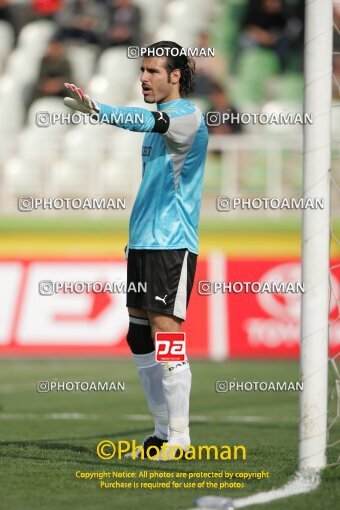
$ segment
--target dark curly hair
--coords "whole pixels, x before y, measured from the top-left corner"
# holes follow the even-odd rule
[[[168,81],[170,81],[170,73],[176,69],[181,70],[181,76],[179,82],[179,92],[182,98],[194,92],[195,84],[194,78],[195,74],[195,63],[194,58],[181,54],[182,46],[172,41],[161,41],[156,43],[152,44],[147,47],[147,50],[152,50],[156,51],[158,48],[165,49],[164,55],[168,61],[166,67],[168,74]],[[175,49],[172,52],[171,49]],[[156,53],[155,56],[159,56]]]

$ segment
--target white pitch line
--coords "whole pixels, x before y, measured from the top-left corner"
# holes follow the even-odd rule
[[[98,420],[108,418],[104,415],[75,413],[47,413],[43,414],[39,413],[4,413],[0,411],[0,420],[72,420]],[[274,417],[248,416],[219,416],[193,415],[189,418],[194,422],[211,423],[277,423],[279,418],[281,422],[288,423],[296,423],[296,420],[292,419]],[[147,414],[129,414],[125,415],[122,415],[122,418],[131,421],[149,421],[153,421],[152,416]]]
[[[219,416],[195,415],[191,415],[190,418],[191,421],[213,423],[219,422],[222,423],[239,423],[237,422],[246,423],[277,423],[278,419],[282,422],[287,423],[297,423],[297,419],[289,419],[281,417],[245,416]],[[123,418],[133,421],[152,421],[153,419],[151,415],[143,414],[130,414],[126,415],[123,415]]]
[[[319,485],[320,481],[320,475],[315,471],[314,470],[297,473],[293,479],[280,488],[266,492],[262,492],[254,495],[234,500],[234,508],[241,508],[253,505],[265,503],[291,496],[306,493],[316,489]]]
[[[310,492],[314,490],[319,486],[320,480],[320,476],[318,472],[314,470],[305,470],[302,472],[298,472],[292,480],[288,482],[282,487],[265,492],[261,492],[253,495],[242,498],[233,499],[216,496],[204,496],[196,500],[196,508],[191,510],[197,510],[198,507],[201,510],[232,510],[240,508],[244,508],[249,506],[267,503],[292,496]]]
[[[151,415],[137,414],[129,414],[127,415],[123,415],[123,418],[126,419],[133,421],[153,421],[153,419]]]
[[[71,413],[50,413],[46,414],[34,413],[0,413],[0,420],[62,420],[95,420],[100,419],[98,415],[91,414]]]

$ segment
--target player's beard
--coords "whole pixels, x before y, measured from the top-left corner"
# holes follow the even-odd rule
[[[152,93],[152,95],[148,95],[144,96],[144,102],[148,103],[149,104],[155,103],[156,101],[155,97]]]

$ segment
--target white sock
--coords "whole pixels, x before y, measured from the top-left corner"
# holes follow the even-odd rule
[[[169,431],[168,422],[168,414],[167,407],[162,384],[163,372],[161,364],[155,361],[155,351],[150,353],[140,355],[132,354],[138,369],[144,391],[146,396],[149,409],[154,417],[155,428],[154,431],[154,435],[161,439],[167,440]]]
[[[188,361],[180,362],[162,363],[163,367],[163,388],[168,411],[169,420],[170,436],[168,442],[169,445],[176,445],[186,447],[190,445],[189,420],[189,404],[191,384],[192,377]]]

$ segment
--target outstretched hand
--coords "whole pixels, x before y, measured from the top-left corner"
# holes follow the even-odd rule
[[[66,83],[64,84],[71,97],[64,97],[64,104],[68,107],[86,114],[98,114],[99,110],[99,107],[97,103],[89,98],[89,96],[83,93],[82,89],[73,84]]]

